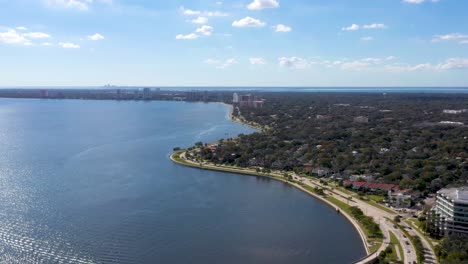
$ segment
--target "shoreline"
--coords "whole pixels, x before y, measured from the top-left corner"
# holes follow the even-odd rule
[[[170,160],[177,164],[199,169],[210,170],[228,173],[245,175],[249,176],[264,177],[285,183],[323,202],[327,205],[338,211],[337,213],[343,216],[355,229],[360,237],[366,253],[366,255],[352,263],[361,263],[361,261],[371,257],[375,252],[370,252],[370,247],[367,243],[367,237],[364,230],[355,219],[344,210],[323,197],[304,188],[298,184],[281,178],[270,175],[266,175],[251,171],[247,169],[217,167],[209,165],[201,165],[188,161],[185,157],[181,158],[182,153],[185,156],[186,149],[183,149],[178,151],[174,151],[170,156]],[[245,125],[260,131],[264,131],[264,128],[246,123],[239,118],[233,116],[234,105],[222,102],[219,102],[229,107],[228,118],[232,121],[240,124]]]
[[[360,259],[365,259],[376,252],[370,252],[370,248],[367,244],[367,238],[364,231],[354,218],[345,211],[323,197],[304,188],[298,184],[293,182],[288,181],[280,177],[258,173],[251,171],[233,168],[225,167],[217,167],[210,165],[201,165],[191,162],[184,158],[180,158],[180,154],[181,155],[185,154],[185,150],[173,152],[170,156],[170,160],[177,164],[198,169],[215,171],[234,174],[239,174],[247,176],[263,177],[285,183],[319,200],[335,210],[339,209],[339,213],[338,211],[337,214],[342,215],[354,228],[357,232],[360,237],[365,250],[367,255],[364,256]],[[179,160],[175,157],[179,154]],[[357,263],[359,260],[356,261],[352,263]]]
[[[228,119],[232,121],[240,124],[246,126],[250,127],[259,131],[264,131],[265,129],[259,125],[257,124],[253,124],[247,123],[241,120],[243,119],[246,120],[241,116],[243,118],[236,117],[235,118],[233,114],[234,110],[234,106],[235,105],[222,102],[220,102],[220,104],[225,105],[229,107],[228,118]]]

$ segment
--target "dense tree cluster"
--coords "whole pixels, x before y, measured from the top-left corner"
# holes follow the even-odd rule
[[[440,244],[436,246],[436,253],[439,258],[441,263],[451,264],[460,263],[468,263],[468,236],[449,236],[443,239]]]
[[[245,107],[235,108],[234,115],[241,115],[246,121],[256,123],[266,128],[265,131],[241,136],[237,139],[225,140],[218,145],[216,150],[204,148],[201,153],[202,158],[218,163],[247,167],[258,167],[313,174],[320,170],[330,175],[345,177],[352,175],[372,175],[379,182],[399,184],[401,188],[410,188],[424,192],[434,192],[448,184],[466,184],[468,177],[468,112],[452,113],[444,113],[444,110],[455,110],[468,109],[468,95],[432,94],[366,94],[338,93],[334,94],[316,93],[265,93],[257,95],[266,100],[265,107],[256,109]]]

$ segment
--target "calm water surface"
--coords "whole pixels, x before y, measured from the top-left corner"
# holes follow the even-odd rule
[[[0,263],[346,263],[361,257],[365,252],[358,234],[346,220],[332,209],[301,192],[282,183],[260,178],[191,169],[171,163],[167,157],[175,146],[188,146],[198,141],[208,142],[253,131],[249,128],[229,121],[227,117],[228,107],[218,104],[163,102],[67,101],[2,99],[0,103]]]

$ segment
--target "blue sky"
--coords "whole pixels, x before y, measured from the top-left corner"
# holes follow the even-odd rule
[[[468,86],[468,1],[458,0],[223,0],[0,0],[0,86],[97,86],[109,83],[117,85],[185,86]]]

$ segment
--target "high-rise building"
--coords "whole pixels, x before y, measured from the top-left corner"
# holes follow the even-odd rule
[[[255,100],[255,96],[251,95],[252,94],[248,94],[246,95],[242,95],[240,96],[240,100],[239,102],[241,107],[253,107],[253,103]]]
[[[236,93],[234,93],[233,96],[233,103],[235,104],[239,103],[239,95]]]
[[[43,98],[48,98],[49,96],[48,90],[40,90],[40,97]]]
[[[455,233],[456,234],[468,234],[468,187],[461,188],[451,188],[439,190],[436,195],[436,204],[428,215],[429,220],[434,226],[437,231],[442,235]]]
[[[149,88],[144,88],[143,91],[143,99],[148,100],[152,99],[151,98],[151,89]]]

